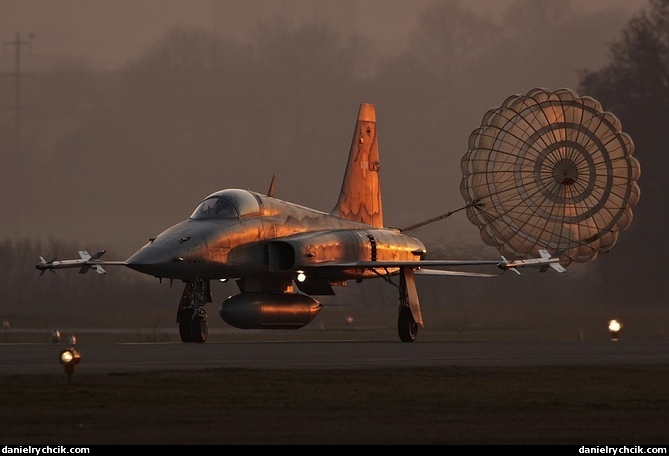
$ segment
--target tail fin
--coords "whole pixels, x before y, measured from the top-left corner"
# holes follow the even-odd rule
[[[338,201],[336,205],[331,212],[332,215],[378,227],[383,227],[382,205],[379,174],[380,169],[379,154],[376,130],[376,119],[375,106],[371,104],[360,104],[355,131],[352,142],[347,165]]]

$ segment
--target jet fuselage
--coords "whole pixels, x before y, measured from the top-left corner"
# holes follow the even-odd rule
[[[163,231],[127,260],[127,267],[160,278],[191,280],[230,279],[271,274],[293,276],[300,270],[314,268],[311,273],[318,275],[318,267],[330,262],[343,263],[347,262],[392,260],[399,261],[420,261],[425,253],[425,245],[417,239],[402,234],[397,230],[378,228],[338,217],[254,192],[237,189],[227,189],[213,194],[206,198],[189,218]],[[374,272],[367,270],[340,268],[336,281],[367,277]],[[226,205],[227,209],[216,213],[214,207]]]

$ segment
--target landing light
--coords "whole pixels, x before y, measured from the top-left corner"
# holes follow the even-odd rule
[[[302,271],[298,271],[297,278],[298,282],[303,282],[306,280],[306,276],[304,272]]]

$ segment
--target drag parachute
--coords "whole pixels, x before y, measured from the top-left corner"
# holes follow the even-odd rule
[[[580,97],[571,89],[561,89],[551,92],[537,87],[526,94],[508,97],[500,107],[487,111],[480,126],[470,134],[468,150],[461,161],[463,175],[460,190],[467,204],[467,216],[479,229],[484,242],[497,248],[502,254],[517,258],[536,257],[539,250],[544,249],[559,257],[563,266],[591,261],[600,253],[607,253],[616,242],[619,234],[629,226],[632,220],[632,209],[639,200],[640,190],[636,182],[640,175],[640,164],[633,155],[635,145],[629,135],[621,131],[621,124],[616,116],[603,110],[599,102],[589,97]]]

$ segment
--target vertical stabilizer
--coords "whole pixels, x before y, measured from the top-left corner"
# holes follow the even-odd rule
[[[380,169],[379,154],[376,130],[376,119],[375,106],[371,104],[360,104],[355,131],[352,142],[347,165],[338,201],[331,214],[347,219],[383,228],[382,206],[379,173]]]

